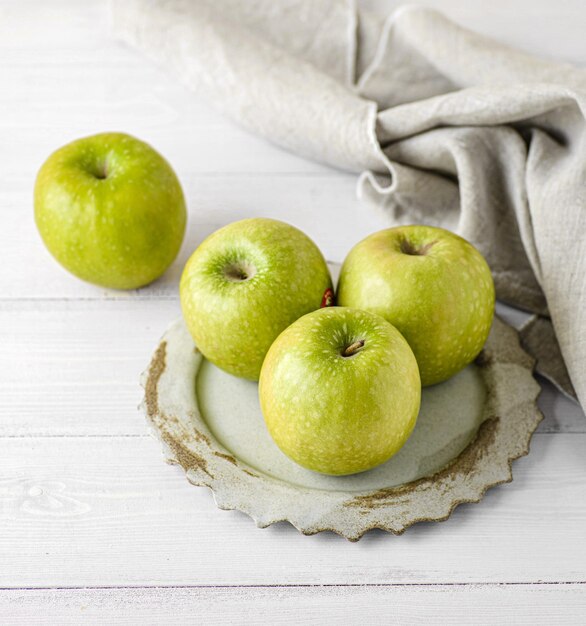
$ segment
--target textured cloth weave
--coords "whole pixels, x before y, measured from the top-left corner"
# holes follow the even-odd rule
[[[119,0],[112,3],[116,34],[147,54],[243,126],[299,154],[358,173],[358,196],[387,212],[390,224],[421,222],[443,226],[464,236],[480,249],[491,265],[499,299],[538,314],[523,333],[529,349],[538,356],[538,368],[570,394],[574,387],[582,406],[586,407],[586,70],[543,61],[461,28],[433,10],[411,7],[399,9],[385,20],[356,10],[354,3],[335,0]],[[556,338],[568,372],[559,357]]]

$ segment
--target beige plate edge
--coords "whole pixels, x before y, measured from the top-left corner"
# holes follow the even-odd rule
[[[287,521],[308,536],[328,529],[354,542],[370,529],[380,529],[398,535],[417,522],[446,520],[460,503],[478,503],[489,488],[512,480],[512,461],[529,453],[530,438],[543,417],[536,404],[540,388],[533,376],[533,361],[521,347],[517,331],[496,317],[492,331],[484,349],[476,361],[488,390],[482,423],[476,437],[447,467],[432,475],[401,486],[358,493],[324,491],[296,486],[266,475],[238,460],[216,440],[199,413],[195,396],[195,376],[202,358],[181,320],[176,321],[163,336],[141,381],[146,393],[141,407],[156,438],[161,442],[167,461],[180,465],[193,485],[210,487],[219,508],[242,511],[252,517],[260,528],[281,521]]]

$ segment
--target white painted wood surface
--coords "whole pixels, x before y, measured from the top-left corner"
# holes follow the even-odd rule
[[[530,456],[515,463],[513,483],[490,491],[481,504],[461,507],[447,523],[415,526],[400,538],[373,531],[354,546],[328,533],[305,538],[285,523],[260,531],[242,513],[218,511],[209,492],[189,486],[178,469],[164,465],[157,444],[146,435],[144,423],[136,408],[142,394],[137,379],[164,328],[178,315],[177,280],[184,262],[196,244],[219,225],[250,215],[269,215],[290,221],[312,235],[330,259],[341,260],[351,245],[368,233],[386,225],[383,218],[360,205],[354,195],[354,177],[295,157],[241,131],[137,54],[110,40],[105,4],[85,1],[0,0],[0,527],[0,624],[154,623],[312,623],[514,623],[583,624],[586,620],[586,421],[580,409],[547,386],[540,401],[546,417],[534,439]],[[31,197],[35,172],[49,152],[69,140],[85,134],[113,129],[128,131],[154,144],[173,164],[183,183],[191,212],[188,233],[178,262],[157,284],[127,295],[80,283],[56,265],[44,249],[34,227]],[[430,3],[465,24],[541,55],[586,64],[586,8],[581,0],[493,0],[490,4],[456,0],[437,0]],[[368,0],[366,6],[385,13],[399,3]]]
[[[416,626],[423,623],[451,626],[456,623],[490,626],[502,623],[502,615],[509,615],[516,626],[533,626],[540,623],[561,626],[576,623],[576,617],[586,612],[586,596],[579,585],[554,585],[537,583],[533,585],[459,585],[453,586],[411,585],[357,587],[306,587],[300,586],[276,589],[271,587],[148,589],[114,589],[36,590],[0,593],[0,610],[15,616],[13,626],[33,626],[51,621],[64,626],[90,622],[105,624],[115,616],[120,624],[149,624],[182,625],[192,623],[223,626],[227,624],[306,624],[316,626],[346,626],[352,624]]]
[[[586,469],[586,434],[535,435],[530,455],[516,463],[514,484],[489,491],[481,505],[466,505],[457,509],[448,523],[415,525],[399,538],[378,531],[366,534],[356,546],[328,532],[306,538],[284,522],[260,531],[243,513],[217,511],[208,490],[189,486],[178,466],[164,466],[157,442],[147,437],[45,437],[3,438],[0,442],[0,456],[8,477],[1,482],[2,522],[0,588],[61,586],[68,587],[107,586],[353,584],[583,582],[586,562],[584,480]]]

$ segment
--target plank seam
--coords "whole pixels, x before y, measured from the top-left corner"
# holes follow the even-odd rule
[[[87,586],[48,586],[0,587],[0,592],[45,591],[68,591],[81,590],[85,591],[130,590],[152,590],[156,589],[167,590],[210,589],[302,589],[325,588],[419,588],[442,587],[456,588],[475,587],[508,587],[531,586],[535,587],[558,586],[573,586],[582,587],[586,586],[586,580],[581,581],[516,581],[490,582],[457,582],[435,583],[343,583],[305,584],[301,583],[283,584],[252,584],[232,585],[228,584],[212,585],[103,585]]]

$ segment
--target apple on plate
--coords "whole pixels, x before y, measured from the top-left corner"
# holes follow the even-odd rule
[[[495,293],[490,269],[479,251],[464,239],[444,229],[420,225],[412,225],[383,230],[369,236],[354,247],[345,259],[341,270],[337,294],[338,305],[364,309],[382,316],[399,330],[409,343],[417,359],[423,386],[430,385],[446,380],[474,360],[484,345],[491,327],[494,313]]]
[[[274,339],[289,325],[303,315],[328,304],[333,296],[332,283],[327,264],[314,242],[297,228],[283,222],[266,218],[251,218],[229,224],[209,236],[195,251],[186,265],[180,283],[180,295],[183,314],[189,330],[198,348],[208,360],[233,375],[258,381],[263,360]]]
[[[259,384],[260,404],[269,433],[282,451],[303,467],[326,474],[343,475],[365,471],[384,463],[404,445],[415,425],[420,406],[421,388],[418,367],[413,352],[398,330],[380,316],[364,311],[340,307],[322,308],[303,316],[284,331],[272,345],[263,364]]]
[[[35,221],[46,247],[59,263],[77,277],[100,286],[117,289],[133,289],[146,285],[162,275],[176,257],[184,236],[187,215],[183,193],[179,182],[169,163],[148,144],[123,133],[102,133],[77,140],[60,148],[45,161],[37,176],[34,194]]]

